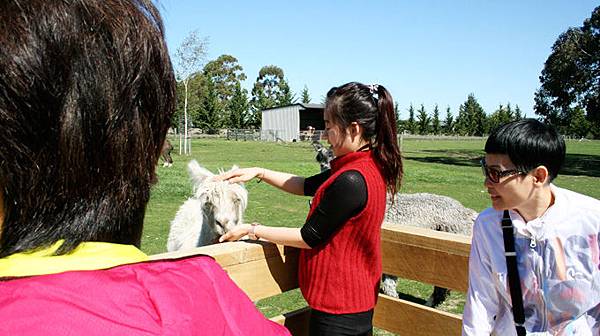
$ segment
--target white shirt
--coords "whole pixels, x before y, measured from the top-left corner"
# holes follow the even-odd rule
[[[550,185],[556,202],[540,217],[526,223],[516,211],[509,211],[515,230],[515,247],[523,297],[525,316],[525,327],[529,335],[562,335],[595,336],[600,335],[600,201],[574,192]],[[511,306],[510,291],[508,287],[502,230],[500,224],[503,212],[488,208],[479,215],[474,225],[469,266],[469,287],[463,317],[463,335],[516,335]]]

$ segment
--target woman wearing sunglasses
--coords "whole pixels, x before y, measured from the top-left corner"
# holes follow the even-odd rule
[[[463,317],[463,335],[600,335],[600,272],[599,267],[600,201],[556,186],[552,183],[565,159],[565,144],[563,138],[550,126],[533,119],[524,119],[506,124],[493,131],[485,145],[486,156],[482,161],[486,187],[493,206],[481,212],[474,225],[469,267],[469,286]]]

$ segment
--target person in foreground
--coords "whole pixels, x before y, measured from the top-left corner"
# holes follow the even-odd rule
[[[599,267],[600,201],[556,186],[552,184],[565,160],[565,144],[563,138],[550,126],[533,119],[524,119],[506,124],[493,131],[485,145],[485,158],[482,162],[486,186],[493,206],[481,212],[474,225],[469,266],[469,285],[463,317],[463,335],[600,335],[600,272]],[[514,244],[507,242],[507,249],[514,245],[516,256],[516,272],[521,283],[516,282],[513,288],[522,294],[512,296],[508,279],[517,277],[510,275],[511,253],[505,256],[505,245],[501,225],[505,225],[507,238],[514,237]],[[524,316],[524,322],[519,322],[519,315]],[[503,222],[505,209],[508,214]]]
[[[324,116],[327,138],[336,157],[331,163],[331,169],[314,176],[306,178],[262,168],[246,168],[223,174],[218,178],[232,182],[249,181],[255,177],[292,194],[314,196],[306,221],[302,228],[286,228],[244,224],[221,236],[220,241],[236,240],[246,235],[255,238],[262,238],[276,243],[302,248],[299,263],[299,285],[304,296],[312,309],[309,330],[310,335],[371,335],[373,311],[376,302],[381,274],[380,229],[384,217],[387,190],[395,194],[402,178],[402,163],[396,137],[396,123],[392,97],[382,85],[365,85],[354,82],[330,89],[327,95]]]
[[[286,329],[265,319],[248,298],[210,257],[198,256],[174,260],[150,261],[139,249],[145,210],[152,183],[156,180],[155,169],[175,105],[175,81],[164,39],[163,23],[151,1],[139,0],[5,0],[0,3],[0,189],[0,335],[290,335]]]

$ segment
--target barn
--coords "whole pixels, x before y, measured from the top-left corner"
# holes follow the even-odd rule
[[[310,125],[319,135],[324,128],[324,123],[323,118],[324,108],[324,104],[312,104],[297,103],[289,105],[262,110],[261,140],[270,141],[291,141],[308,140],[306,134]]]

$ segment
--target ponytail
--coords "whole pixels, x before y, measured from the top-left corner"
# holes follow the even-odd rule
[[[329,90],[325,106],[333,121],[344,129],[348,127],[352,122],[356,122],[364,128],[363,138],[371,144],[375,159],[380,167],[389,192],[395,194],[400,187],[403,173],[401,154],[397,141],[396,118],[391,94],[382,85],[366,85],[356,82],[350,82],[339,87],[335,87]]]
[[[388,191],[394,194],[400,189],[403,173],[403,168],[401,154],[400,150],[398,146],[397,135],[396,117],[394,109],[394,104],[390,93],[381,85],[377,85],[376,89],[378,106],[378,118],[374,144],[373,149],[375,158],[381,166],[383,175],[387,185]]]

